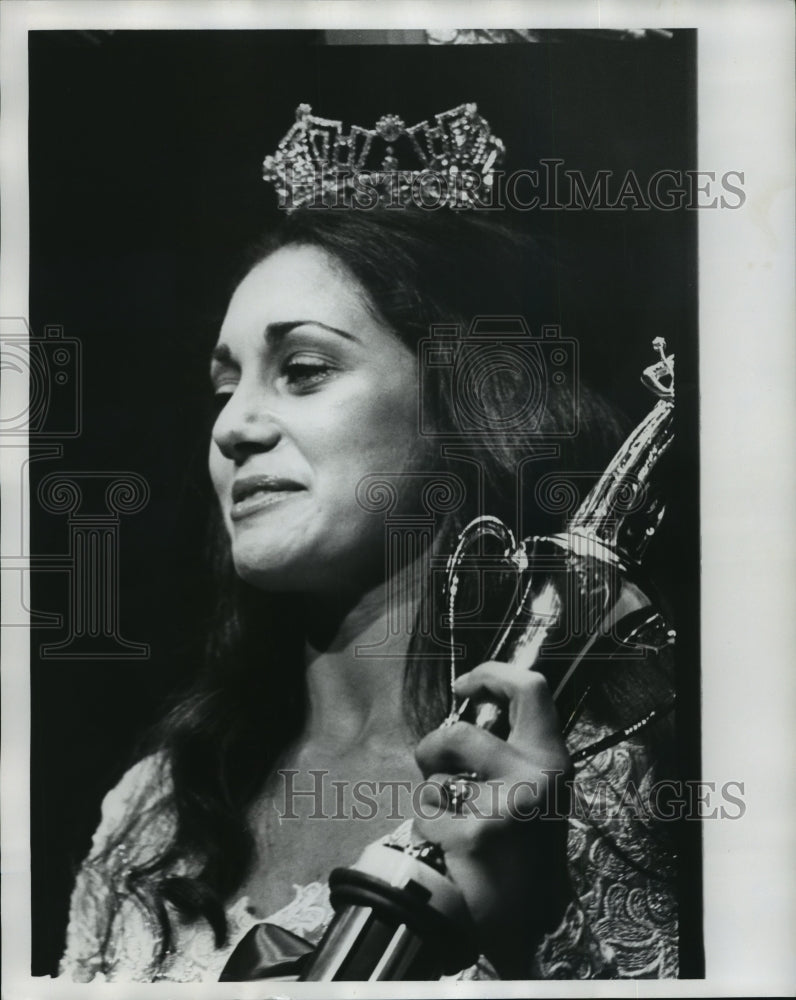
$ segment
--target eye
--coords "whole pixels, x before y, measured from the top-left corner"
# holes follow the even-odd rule
[[[221,383],[213,387],[212,406],[213,410],[217,415],[222,410],[233,394],[235,387],[234,383],[227,382]]]
[[[288,386],[297,389],[310,389],[326,381],[334,372],[334,367],[328,360],[316,355],[301,354],[289,357],[283,365],[282,372]]]

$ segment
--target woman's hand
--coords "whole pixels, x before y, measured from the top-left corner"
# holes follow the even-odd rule
[[[559,922],[569,897],[566,869],[566,798],[564,781],[570,774],[570,762],[547,681],[538,673],[509,664],[488,661],[457,680],[455,689],[458,696],[490,697],[507,703],[511,732],[506,742],[468,723],[459,722],[428,734],[417,747],[416,758],[427,780],[420,803],[424,817],[415,820],[416,828],[423,837],[443,847],[449,872],[465,896],[479,936],[480,948],[503,978],[528,978],[537,940]],[[475,773],[478,779],[469,783],[470,796],[456,811],[441,787],[451,775]]]

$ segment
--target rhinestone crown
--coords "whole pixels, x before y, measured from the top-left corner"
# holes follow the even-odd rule
[[[295,122],[279,144],[275,153],[266,157],[263,164],[263,179],[275,185],[281,208],[290,212],[302,206],[371,208],[378,204],[460,208],[477,207],[491,191],[494,169],[502,162],[506,147],[493,133],[473,102],[435,115],[433,124],[427,120],[408,127],[397,115],[383,115],[372,129],[354,126],[345,134],[342,122],[315,116],[308,104],[298,105]]]

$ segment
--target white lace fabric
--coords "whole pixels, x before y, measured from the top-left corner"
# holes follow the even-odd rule
[[[575,897],[558,928],[543,939],[534,956],[533,975],[539,979],[668,978],[678,975],[678,936],[675,888],[676,858],[644,811],[630,805],[645,801],[654,776],[642,744],[629,741],[597,755],[579,766],[575,787],[585,806],[569,820],[568,865]],[[246,895],[236,899],[227,907],[228,943],[218,949],[207,921],[187,922],[167,903],[173,929],[173,945],[161,959],[161,929],[151,910],[127,888],[130,869],[158,855],[174,833],[174,818],[168,806],[171,781],[161,757],[148,757],[131,768],[103,802],[101,822],[93,838],[91,850],[79,872],[72,896],[65,951],[59,973],[76,981],[216,981],[233,950],[245,934],[261,920]],[[327,884],[295,885],[295,897],[266,920],[317,945],[333,915]],[[498,978],[485,959],[452,978],[461,979]],[[578,727],[578,745],[586,745],[604,734],[585,723]],[[393,843],[409,836],[409,822],[389,838]],[[191,866],[186,861],[174,867],[173,874],[186,874]],[[122,832],[121,845],[108,851]]]

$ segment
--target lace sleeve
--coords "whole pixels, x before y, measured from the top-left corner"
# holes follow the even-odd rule
[[[105,978],[115,922],[119,914],[124,896],[124,881],[131,864],[140,859],[137,855],[142,848],[150,851],[162,844],[167,832],[162,823],[149,824],[151,834],[145,838],[125,836],[132,827],[141,828],[163,797],[167,784],[163,760],[159,755],[146,758],[131,768],[103,800],[100,823],[93,837],[90,850],[77,875],[71,899],[65,951],[59,966],[59,974],[80,983]],[[127,842],[140,844],[132,858]]]
[[[676,892],[676,857],[669,831],[650,807],[656,772],[644,743],[629,741],[594,756],[581,765],[575,777],[573,814],[569,822],[568,866],[575,897],[560,926],[543,940],[536,954],[536,973],[539,978],[568,979],[609,978],[673,978],[678,975],[679,947]],[[583,733],[584,744],[605,735],[595,728]]]

